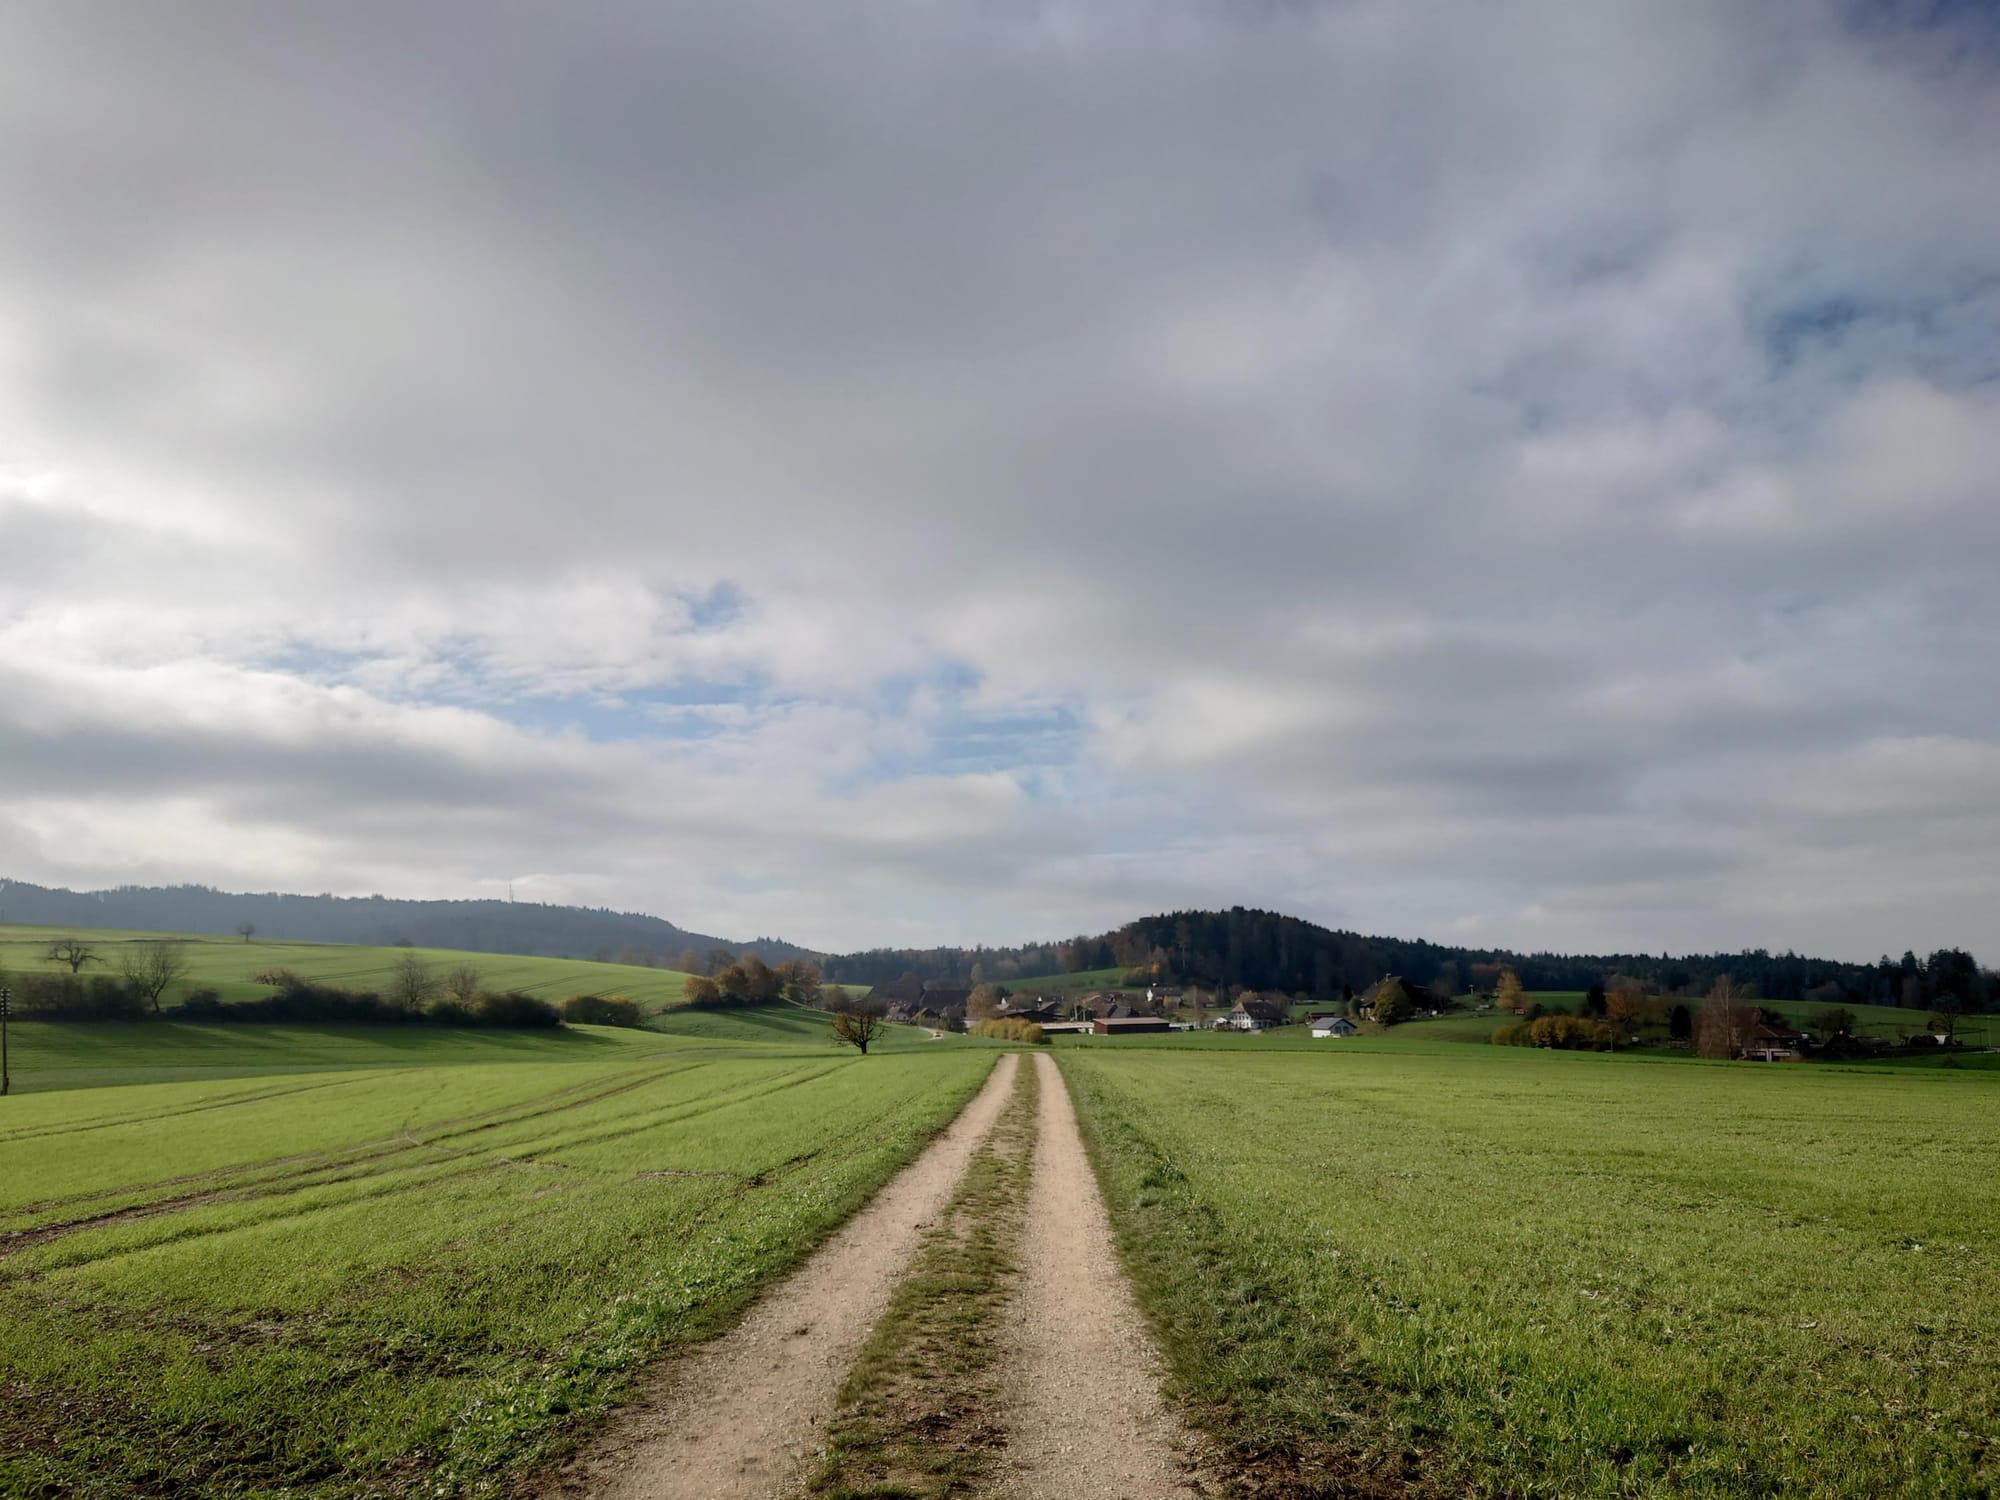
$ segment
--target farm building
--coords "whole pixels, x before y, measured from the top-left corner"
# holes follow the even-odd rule
[[[1114,1036],[1151,1033],[1165,1033],[1171,1031],[1171,1025],[1166,1019],[1157,1017],[1107,1017],[1101,1016],[1092,1023],[1092,1030],[1099,1035]]]
[[[1279,1003],[1253,998],[1244,998],[1227,1017],[1228,1027],[1243,1031],[1255,1031],[1287,1024],[1291,1020],[1289,1008]]]
[[[1044,1025],[1069,1019],[1058,999],[1028,996],[1016,997],[1010,996],[1001,1001],[995,1013],[1000,1019],[1018,1019]]]
[[[1804,1059],[1805,1036],[1788,1028],[1761,1021],[1751,1029],[1742,1054],[1747,1059],[1767,1062],[1800,1061]]]
[[[1331,1016],[1315,1019],[1312,1024],[1311,1033],[1314,1038],[1345,1037],[1355,1035],[1358,1030],[1354,1023],[1342,1016]]]
[[[1041,1026],[1044,1036],[1090,1034],[1093,1030],[1093,1022],[1061,1020],[1035,1023]]]

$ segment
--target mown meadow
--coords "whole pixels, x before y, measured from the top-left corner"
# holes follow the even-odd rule
[[[503,1488],[562,1452],[644,1361],[723,1327],[757,1290],[858,1205],[964,1104],[996,1055],[978,1044],[922,1041],[863,1057],[833,1049],[811,1012],[777,1018],[689,1018],[701,1035],[586,1029],[532,1036],[214,1027],[24,1027],[31,1061],[68,1062],[100,1087],[30,1092],[0,1106],[0,1495],[482,1494]],[[117,1085],[101,1040],[123,1032],[213,1067],[217,1047],[292,1048],[299,1067],[249,1076]]]
[[[1542,1495],[1975,1495],[2000,1482],[2000,1188],[1990,1167],[2000,1143],[2000,1081],[1989,1074],[1687,1063],[1501,1049],[1321,1045],[1320,1050],[1101,1045],[1060,1049],[1141,1296],[1161,1326],[1178,1390],[1263,1493]]]

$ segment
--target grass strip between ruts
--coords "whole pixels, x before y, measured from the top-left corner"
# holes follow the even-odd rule
[[[1023,1058],[1006,1108],[920,1247],[844,1384],[823,1462],[810,1489],[827,1500],[931,1500],[970,1493],[987,1474],[1006,1437],[997,1417],[1001,1322],[1019,1270],[1019,1251],[1034,1163],[1039,1085],[1032,1059]]]

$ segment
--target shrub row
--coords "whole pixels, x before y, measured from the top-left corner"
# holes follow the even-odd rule
[[[116,1021],[145,1019],[147,1008],[142,996],[127,984],[109,976],[26,974],[6,980],[12,990],[15,1013],[25,1018],[44,1020]]]
[[[1036,1023],[1014,1019],[991,1019],[975,1023],[969,1027],[969,1035],[1029,1043],[1041,1043],[1045,1040],[1042,1028]]]
[[[561,1018],[568,1023],[639,1028],[645,1023],[643,1013],[635,1002],[620,996],[572,995],[562,1002]]]
[[[178,1019],[254,1023],[416,1024],[508,1028],[550,1028],[562,1024],[556,1007],[537,997],[517,992],[484,993],[468,1004],[451,999],[439,1000],[423,1011],[407,1009],[371,991],[351,991],[289,976],[276,995],[255,1002],[222,1003],[213,990],[197,991],[186,998],[174,1014]]]
[[[1500,1026],[1493,1032],[1491,1042],[1497,1045],[1531,1046],[1564,1050],[1606,1050],[1614,1045],[1617,1033],[1609,1024],[1563,1014],[1556,1014]]]

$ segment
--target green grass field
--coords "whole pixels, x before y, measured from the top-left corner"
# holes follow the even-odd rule
[[[121,1062],[98,1038],[121,1032],[198,1067],[241,1041],[298,1067],[260,1077],[54,1090],[0,1101],[0,1495],[479,1494],[507,1484],[564,1447],[642,1361],[721,1327],[764,1282],[844,1217],[963,1104],[991,1063],[993,1050],[944,1041],[858,1058],[800,1012],[769,1041],[584,1029],[566,1037],[285,1031],[254,1027],[23,1027],[29,1059],[100,1077]]]
[[[2000,1183],[1989,1166],[2000,1147],[2000,1093],[1991,1074],[1711,1064],[1385,1041],[1255,1048],[1198,1044],[1061,1048],[1141,1296],[1161,1325],[1177,1388],[1269,1494],[1326,1492],[1574,1496],[1791,1494],[1928,1497],[1992,1493],[2000,1467]]]
[[[680,1003],[686,975],[678,971],[585,961],[442,950],[283,942],[216,937],[0,925],[0,973],[65,973],[67,966],[47,961],[45,954],[51,939],[73,935],[87,942],[103,960],[83,967],[82,974],[117,974],[120,956],[133,944],[167,938],[181,943],[189,965],[189,977],[169,990],[164,1001],[171,1007],[191,988],[214,988],[225,1002],[252,1001],[272,993],[251,977],[270,968],[287,968],[308,979],[358,991],[386,987],[392,968],[411,950],[441,970],[463,964],[476,968],[488,989],[522,991],[556,1002],[572,994],[623,995],[649,1012]]]
[[[1127,970],[1121,966],[1091,970],[1026,977],[1005,981],[1003,986],[1011,992],[1031,994],[1041,992],[1115,990],[1123,988],[1122,979]]]
[[[571,1026],[559,1030],[453,1029],[428,1026],[368,1026],[187,1023],[169,1019],[124,1023],[49,1023],[16,1021],[11,1028],[12,1085],[16,1093],[385,1067],[415,1068],[472,1063],[559,1063],[609,1060],[622,1049],[656,1047],[655,1033],[693,1043],[756,1043],[808,1048],[830,1047],[827,1013],[786,1004],[732,1011],[670,1010],[652,1019],[647,1031]],[[921,1027],[888,1026],[874,1045],[875,1052],[931,1047],[989,1047],[975,1038],[950,1037],[935,1043]]]

